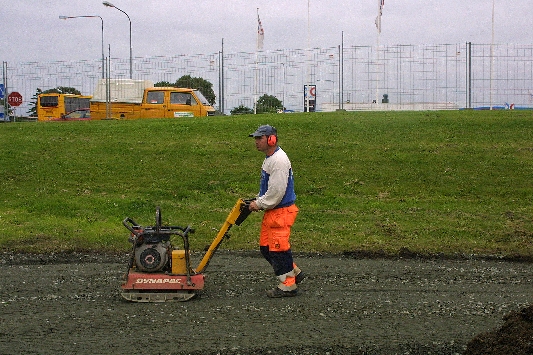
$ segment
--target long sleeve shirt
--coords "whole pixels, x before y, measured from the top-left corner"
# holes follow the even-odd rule
[[[260,190],[256,202],[259,208],[267,210],[277,208],[286,207],[295,203],[296,197],[294,189],[294,180],[292,170],[291,163],[286,153],[279,147],[275,151],[271,156],[267,156],[263,162],[260,183]]]

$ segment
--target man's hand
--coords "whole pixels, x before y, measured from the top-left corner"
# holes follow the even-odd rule
[[[250,203],[249,208],[250,210],[256,212],[254,211],[258,211],[261,210],[257,204],[255,200]]]

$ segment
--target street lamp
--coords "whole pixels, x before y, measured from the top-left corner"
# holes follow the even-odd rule
[[[86,16],[59,16],[59,19],[65,20],[69,19],[78,18],[100,18],[101,22],[101,32],[102,52],[102,78],[105,78],[105,66],[104,45],[104,23],[102,17],[97,15],[88,15]]]
[[[130,79],[132,79],[132,31],[132,25],[131,20],[128,14],[124,11],[107,1],[103,1],[103,5],[107,7],[112,7],[118,10],[126,15],[129,21],[129,36],[130,54]]]

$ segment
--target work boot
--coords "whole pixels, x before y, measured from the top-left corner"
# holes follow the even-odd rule
[[[300,271],[295,277],[295,282],[296,284],[300,284],[306,277],[307,276],[303,273],[305,272]]]
[[[277,298],[288,297],[292,297],[297,295],[297,291],[296,289],[291,291],[284,291],[282,290],[277,287],[274,288],[265,292],[269,298]]]
[[[295,283],[298,284],[304,280],[306,276],[305,275],[299,267],[294,263],[293,264],[293,270],[295,277]]]

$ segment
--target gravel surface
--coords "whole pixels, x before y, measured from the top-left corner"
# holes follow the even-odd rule
[[[299,296],[293,298],[269,299],[263,292],[277,283],[268,264],[257,253],[218,251],[206,271],[206,287],[198,298],[187,302],[167,303],[131,303],[121,299],[119,289],[127,264],[127,255],[116,256],[75,254],[63,255],[22,255],[0,254],[0,354],[242,354],[463,354],[471,340],[478,335],[492,331],[502,326],[506,315],[522,310],[533,302],[533,263],[491,260],[395,259],[371,259],[332,255],[296,255],[295,259],[308,276],[300,286]],[[197,262],[202,255],[193,254],[193,262]]]

